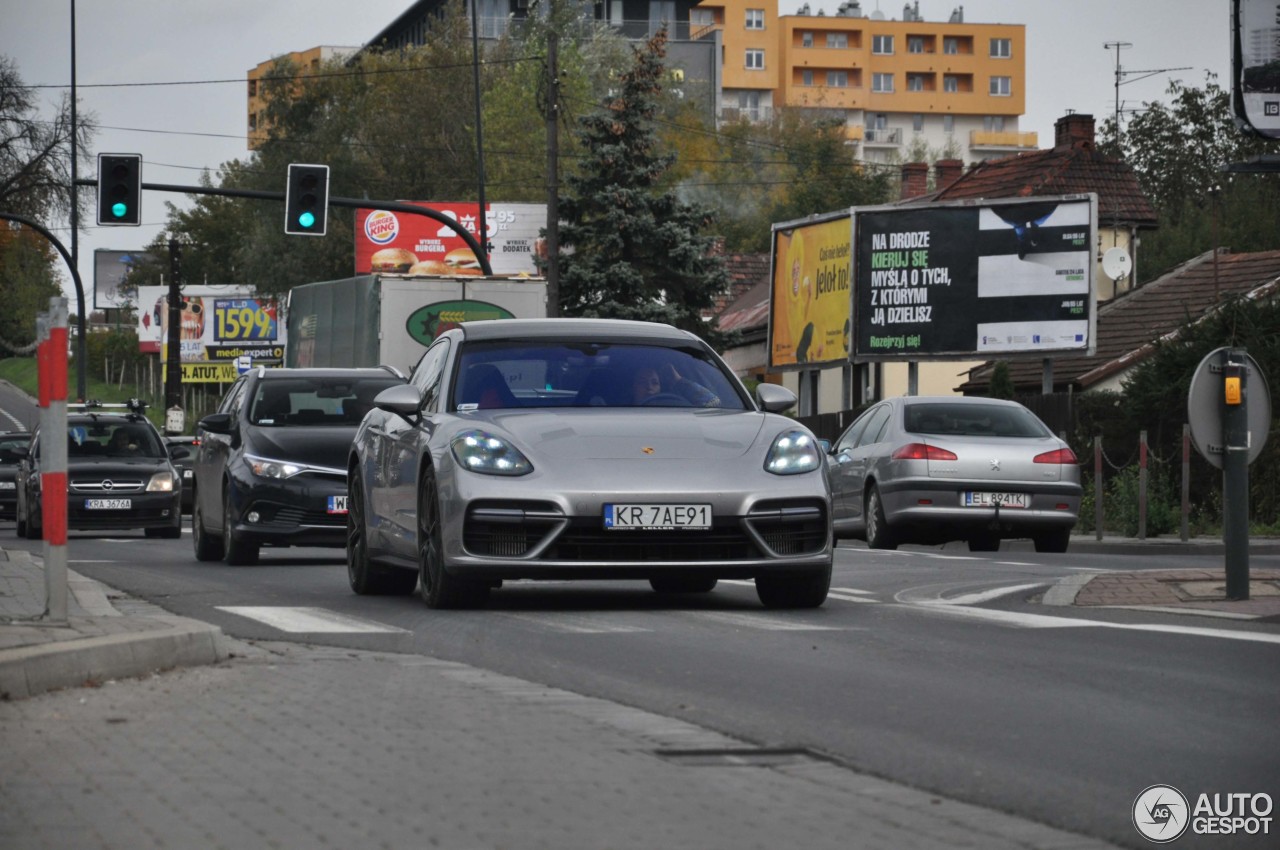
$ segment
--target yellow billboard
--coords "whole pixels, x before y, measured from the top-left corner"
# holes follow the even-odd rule
[[[852,218],[847,212],[826,219],[774,225],[772,252],[772,284],[770,322],[770,367],[781,368],[848,361],[851,341],[851,266]]]
[[[182,362],[180,366],[182,383],[232,383],[238,378],[239,372],[234,362]]]

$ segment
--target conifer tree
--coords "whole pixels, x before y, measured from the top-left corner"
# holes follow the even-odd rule
[[[585,152],[579,170],[566,178],[567,190],[560,200],[561,230],[560,282],[562,315],[631,319],[666,322],[710,338],[712,329],[700,316],[729,283],[722,259],[713,250],[714,237],[705,232],[713,217],[708,209],[681,201],[674,192],[662,189],[661,180],[674,162],[674,155],[661,153],[654,127],[664,83],[665,30],[658,32],[643,49],[634,50],[634,67],[620,75],[617,87],[596,110],[582,117],[576,134]]]

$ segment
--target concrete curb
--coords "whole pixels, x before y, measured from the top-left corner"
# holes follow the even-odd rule
[[[218,663],[230,656],[227,641],[220,628],[194,620],[170,615],[147,618],[165,624],[164,628],[138,633],[127,633],[80,638],[0,651],[0,699],[22,699],[53,690],[102,682],[113,679],[137,677],[177,667]]]

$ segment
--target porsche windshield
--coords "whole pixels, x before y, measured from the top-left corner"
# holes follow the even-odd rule
[[[476,344],[463,350],[452,402],[456,411],[542,407],[678,407],[741,410],[749,408],[737,385],[716,361],[698,348],[600,342],[535,343]]]

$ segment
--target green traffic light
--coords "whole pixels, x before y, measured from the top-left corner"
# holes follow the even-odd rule
[[[314,226],[315,222],[315,215],[307,210],[300,215],[298,220],[300,225],[305,228],[310,228]]]
[[[117,218],[123,218],[127,213],[127,205],[122,202],[116,202],[111,209],[113,215]]]

